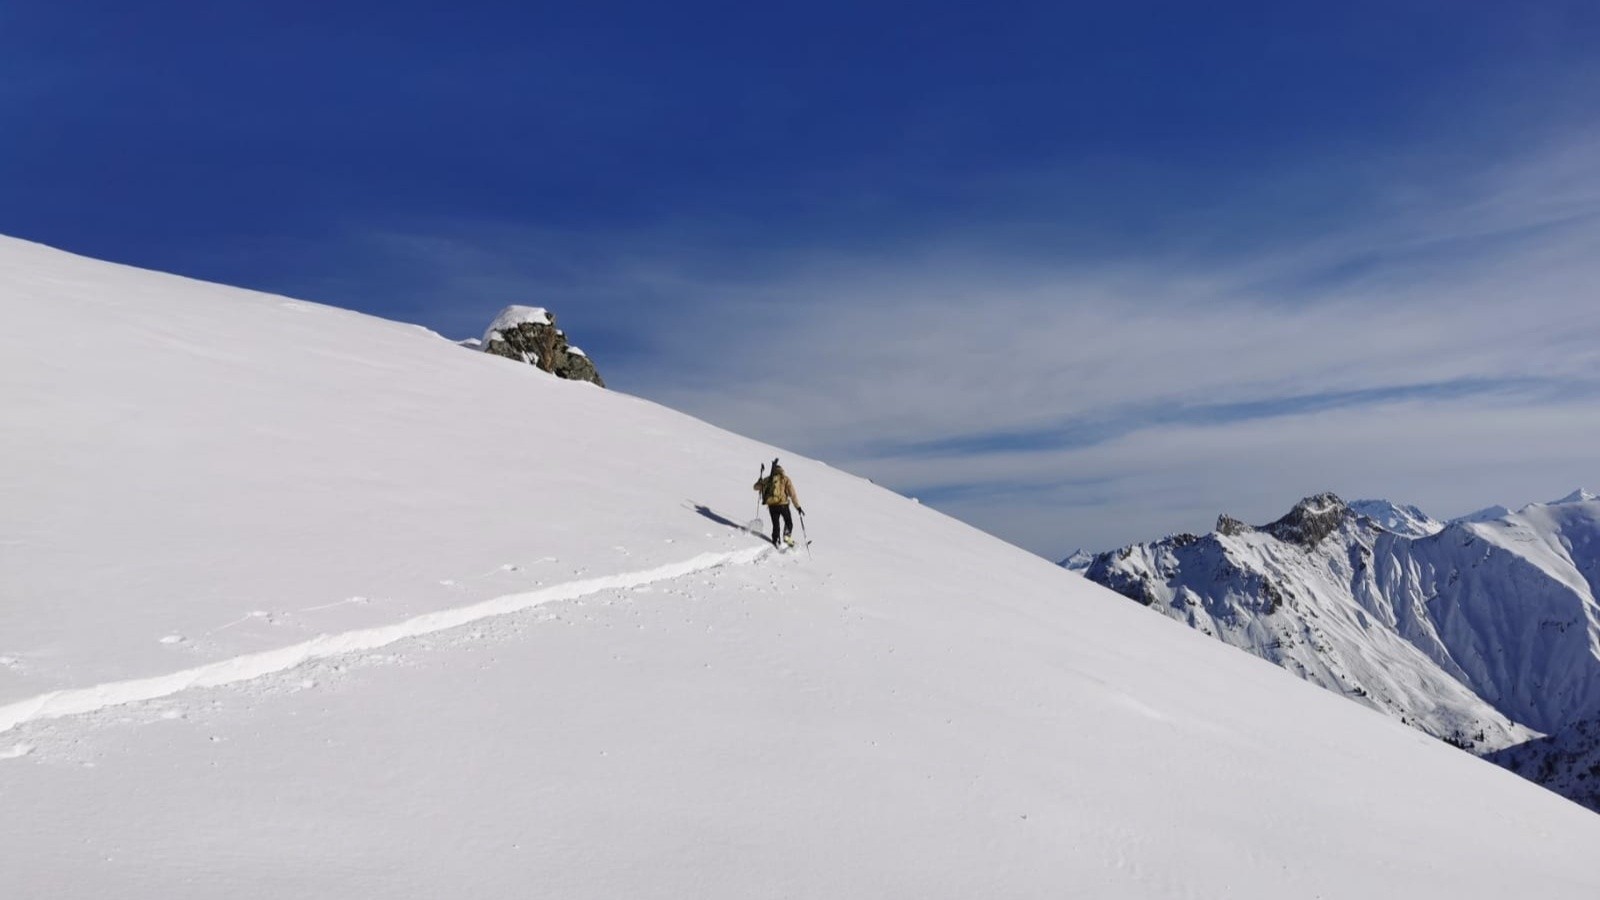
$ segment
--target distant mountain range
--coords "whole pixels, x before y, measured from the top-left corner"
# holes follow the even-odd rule
[[[1559,500],[1511,510],[1496,506],[1450,521],[1436,520],[1414,506],[1373,499],[1346,503],[1332,493],[1308,497],[1272,524],[1253,527],[1224,514],[1206,535],[1179,534],[1094,555],[1076,552],[1061,564],[1175,620],[1276,663],[1301,677],[1507,767],[1593,809],[1600,810],[1600,519],[1600,498],[1582,489]]]

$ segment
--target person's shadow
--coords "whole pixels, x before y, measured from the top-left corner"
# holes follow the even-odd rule
[[[701,504],[692,504],[694,511],[713,522],[748,534],[767,539],[767,535],[759,527],[760,523],[758,518],[753,524],[737,522],[722,515]]]

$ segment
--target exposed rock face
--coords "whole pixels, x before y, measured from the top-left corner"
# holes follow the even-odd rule
[[[1221,514],[1218,518],[1215,528],[1216,532],[1226,536],[1234,536],[1254,530],[1252,526],[1226,514]]]
[[[481,343],[483,351],[527,363],[565,379],[586,381],[604,387],[604,382],[593,363],[582,351],[569,343],[564,332],[556,326],[555,316],[544,308],[521,306],[507,306],[496,318],[486,331]]]
[[[1295,505],[1288,514],[1261,529],[1282,541],[1299,545],[1307,550],[1314,549],[1321,541],[1340,527],[1352,514],[1342,500],[1333,493],[1322,493],[1304,499]]]

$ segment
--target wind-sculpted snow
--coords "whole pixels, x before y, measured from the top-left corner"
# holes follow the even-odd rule
[[[1480,754],[1498,751],[1600,716],[1600,608],[1594,599],[1600,565],[1600,504],[1582,491],[1563,499],[1492,518],[1476,517],[1439,526],[1418,510],[1374,500],[1330,516],[1325,494],[1307,501],[1290,516],[1260,530],[1246,528],[1134,546],[1097,557],[1087,576],[1172,618],[1276,663],[1304,678]]]
[[[1151,615],[1088,581],[859,478],[642,401],[478,354],[423,330],[311,304],[116,267],[0,238],[0,398],[8,412],[0,443],[0,703],[9,729],[0,734],[0,897],[275,900],[284,897],[420,898],[1085,897],[1105,898],[1510,897],[1591,899],[1600,894],[1600,818],[1521,779]],[[750,528],[758,467],[778,454],[805,499],[812,554],[772,552]]]

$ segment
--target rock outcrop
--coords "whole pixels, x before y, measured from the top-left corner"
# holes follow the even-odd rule
[[[565,379],[585,381],[604,387],[604,382],[593,363],[581,349],[570,344],[564,332],[556,326],[555,316],[544,308],[524,306],[508,306],[500,312],[486,331],[480,343],[482,351],[530,364]]]
[[[1253,527],[1227,514],[1220,514],[1215,527],[1216,532],[1228,536],[1236,536],[1254,530]]]

